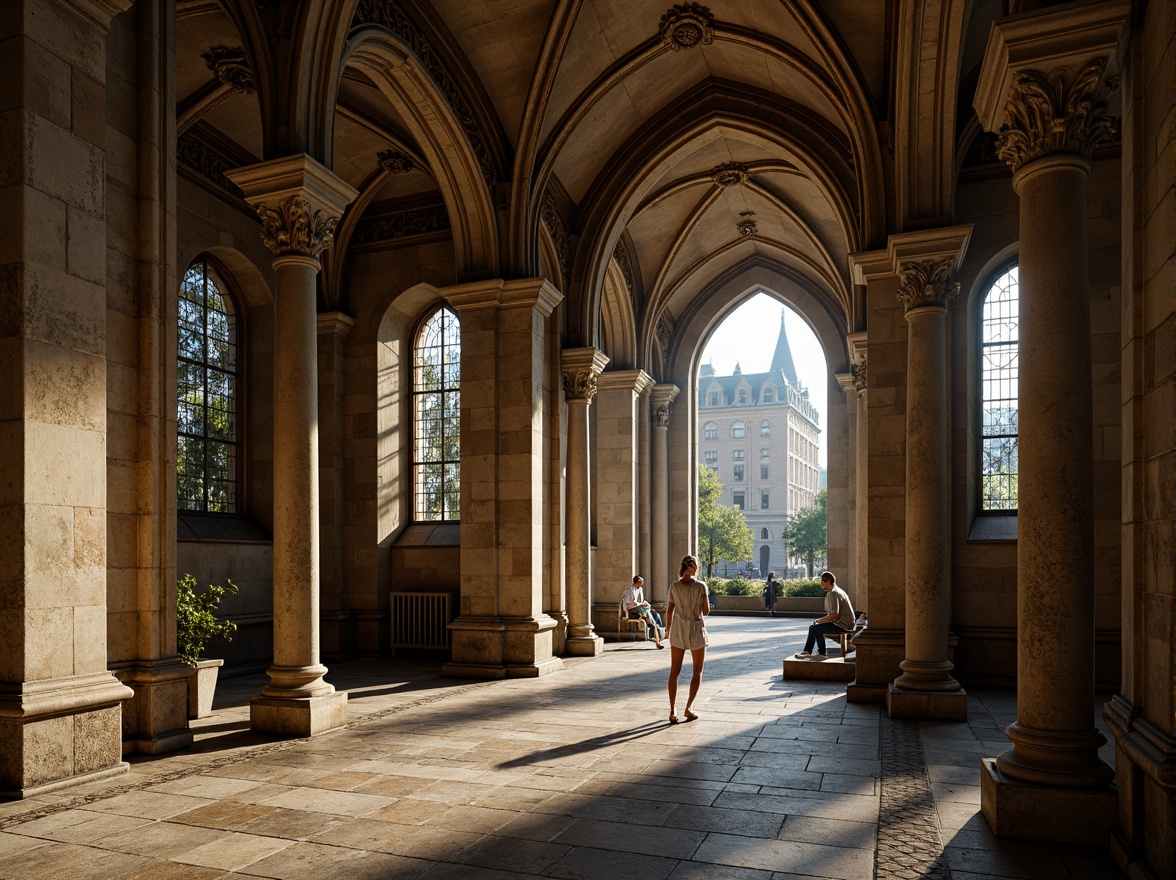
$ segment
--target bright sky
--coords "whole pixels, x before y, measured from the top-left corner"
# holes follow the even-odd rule
[[[820,415],[819,425],[821,429],[819,459],[822,466],[827,466],[826,418],[827,404],[827,368],[824,352],[811,328],[795,311],[769,296],[761,293],[751,298],[733,312],[715,331],[704,350],[701,363],[712,363],[718,375],[730,375],[738,362],[744,373],[766,372],[769,368],[779,333],[780,311],[784,308],[786,331],[798,377],[802,385],[810,389],[810,396]]]

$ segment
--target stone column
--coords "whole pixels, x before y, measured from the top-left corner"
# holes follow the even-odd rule
[[[678,386],[671,384],[654,385],[651,395],[651,404],[654,409],[654,425],[652,441],[651,496],[652,559],[650,573],[646,576],[652,603],[665,607],[669,585],[676,579],[677,567],[669,556],[669,431],[671,406],[679,392]]]
[[[595,656],[603,650],[603,640],[595,634],[591,619],[590,522],[589,437],[588,408],[597,391],[597,380],[609,359],[594,348],[564,350],[561,360],[563,384],[568,411],[568,426],[566,480],[566,534],[565,539],[567,598],[569,625],[565,649],[572,656]]]
[[[889,686],[886,709],[892,717],[949,720],[967,720],[967,697],[951,673],[954,665],[949,658],[948,636],[951,620],[951,585],[949,515],[949,473],[946,322],[948,301],[960,292],[954,274],[966,249],[972,228],[968,226],[891,236],[888,248],[899,283],[898,295],[908,324],[906,404],[905,658],[899,663],[903,673]]]
[[[600,605],[614,606],[638,569],[638,492],[639,430],[638,401],[654,382],[640,369],[603,373],[597,380],[595,458],[598,491],[595,503],[598,516],[596,581],[600,588]]]
[[[905,654],[905,492],[904,487],[905,413],[901,405],[906,382],[905,328],[898,314],[897,282],[887,250],[853,253],[849,259],[854,285],[863,288],[870,344],[875,353],[871,360],[871,391],[864,393],[865,334],[855,335],[851,344],[858,380],[863,386],[858,409],[858,558],[868,565],[869,627],[855,638],[855,680],[847,686],[847,701],[883,704]]]
[[[561,669],[562,661],[551,653],[556,620],[544,612],[544,490],[546,433],[549,421],[546,402],[550,392],[547,330],[550,315],[563,297],[544,279],[523,279],[506,282],[498,279],[446,288],[440,292],[461,318],[461,588],[459,616],[450,626],[453,638],[452,660],[442,668],[447,676],[482,678],[533,677]]]
[[[849,335],[852,364],[851,370],[855,392],[852,404],[854,415],[854,445],[855,453],[853,493],[856,499],[856,507],[854,511],[854,531],[857,538],[857,552],[854,570],[858,603],[854,609],[869,613],[869,556],[866,551],[868,527],[868,433],[867,378],[867,333],[861,332]]]
[[[853,372],[834,374],[845,397],[847,438],[845,455],[847,498],[845,513],[847,533],[847,556],[845,570],[839,577],[838,584],[844,588],[849,596],[856,612],[864,611],[863,600],[856,577],[858,563],[856,505],[857,482],[856,477],[857,453],[856,445],[857,435],[857,391]]]
[[[344,348],[355,322],[353,318],[341,312],[331,312],[317,315],[318,351],[320,506],[321,557],[320,561],[322,648],[324,659],[343,660],[355,655],[357,620],[355,613],[347,608],[344,556],[345,527],[344,494],[344,415],[345,381]]]
[[[0,359],[5,364],[0,406],[0,522],[4,523],[3,584],[0,600],[0,797],[28,797],[127,771],[121,759],[121,703],[133,695],[107,668],[107,486],[106,463],[107,400],[106,37],[114,15],[131,4],[14,0],[0,14],[0,36],[7,58],[5,87],[0,93],[0,171],[4,185],[0,225]]]
[[[995,23],[984,60],[975,105],[986,130],[998,132],[998,153],[1014,171],[1013,185],[1020,197],[1020,307],[1017,721],[1006,730],[1013,747],[994,761],[985,760],[981,775],[983,813],[996,834],[1084,842],[1105,840],[1114,821],[1116,795],[1107,785],[1114,773],[1097,755],[1104,738],[1093,725],[1094,684],[1092,387],[1086,218],[1086,184],[1093,147],[1112,136],[1116,127],[1106,108],[1114,89],[1122,29],[1131,4],[1118,0],[1047,14],[1017,16]],[[1030,810],[1035,821],[1023,821]]]
[[[233,170],[228,174],[260,216],[263,241],[274,254],[275,276],[274,502],[273,585],[274,617],[274,663],[267,671],[271,681],[251,701],[251,726],[253,730],[307,737],[343,725],[347,719],[347,698],[323,679],[327,669],[320,661],[320,566],[319,469],[316,284],[320,253],[330,244],[336,222],[357,191],[309,156],[301,154]]]

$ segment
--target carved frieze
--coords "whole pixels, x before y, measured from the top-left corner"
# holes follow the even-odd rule
[[[358,223],[350,239],[350,245],[361,246],[448,231],[451,226],[447,211],[443,204],[416,207],[406,210],[387,213],[365,218]]]
[[[329,215],[313,206],[308,199],[300,195],[295,195],[273,206],[262,203],[256,206],[257,213],[261,221],[263,242],[275,256],[295,255],[316,258],[331,242],[338,218]]]
[[[238,47],[215,46],[202,55],[210,69],[221,83],[241,93],[251,94],[255,91],[256,83],[246,55],[243,49]]]
[[[954,256],[938,260],[929,260],[905,262],[900,266],[898,298],[906,311],[923,306],[946,306],[947,302],[959,293],[960,283],[952,279],[952,270],[955,260]]]
[[[664,43],[675,51],[709,45],[713,40],[714,15],[709,8],[698,3],[691,2],[673,5],[662,17],[659,24],[659,31]]]
[[[744,211],[739,214],[740,219],[737,222],[736,226],[738,231],[741,236],[751,236],[756,234],[757,230],[757,224],[755,219],[755,212],[749,211]]]
[[[714,183],[723,188],[744,185],[748,180],[750,175],[746,165],[734,162],[719,165],[712,169],[711,178]]]
[[[433,48],[424,32],[401,8],[397,0],[360,0],[352,20],[352,28],[367,24],[380,25],[391,32],[409,47],[446,99],[467,138],[488,186],[492,188],[495,182],[494,165],[477,119],[468,101],[452,75],[442,54]]]
[[[591,401],[597,393],[597,379],[599,374],[591,369],[584,368],[574,370],[564,371],[561,376],[565,395],[569,400],[584,400]]]
[[[1097,58],[1078,69],[1060,68],[1048,74],[1030,70],[1017,73],[1008,101],[1007,117],[998,134],[997,153],[1016,173],[1028,161],[1055,153],[1075,153],[1089,158],[1095,147],[1118,136],[1118,119],[1107,112],[1108,101],[1118,86],[1118,77],[1105,77],[1107,58]]]
[[[177,163],[193,170],[225,190],[239,196],[241,191],[226,177],[225,172],[240,164],[222,155],[202,140],[188,131],[177,138]]]
[[[377,164],[384,171],[393,175],[405,174],[413,170],[415,164],[410,156],[398,150],[385,150],[377,153]]]

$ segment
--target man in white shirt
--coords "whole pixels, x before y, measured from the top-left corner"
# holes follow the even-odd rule
[[[663,648],[662,639],[659,629],[662,625],[662,621],[656,612],[645,599],[643,593],[643,579],[639,574],[633,577],[632,585],[624,591],[621,601],[630,618],[644,618],[658,648]]]
[[[855,627],[856,618],[848,596],[836,583],[836,578],[831,572],[826,571],[821,574],[821,585],[827,592],[825,600],[826,615],[813,623],[809,628],[808,636],[803,651],[794,655],[798,659],[809,659],[813,656],[811,652],[815,644],[817,648],[817,658],[824,659],[826,655],[825,635],[843,631],[852,632]]]

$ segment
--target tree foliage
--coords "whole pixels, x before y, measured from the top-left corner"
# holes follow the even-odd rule
[[[808,573],[811,578],[816,558],[824,558],[827,553],[827,490],[821,489],[816,496],[814,506],[800,511],[790,516],[783,532],[783,536],[788,546],[788,552],[790,556],[803,558],[806,562]]]
[[[754,550],[754,535],[748,527],[742,510],[728,507],[719,503],[723,488],[712,468],[699,466],[699,499],[698,520],[699,554],[709,578],[716,563],[721,560],[740,561],[750,558]]]

